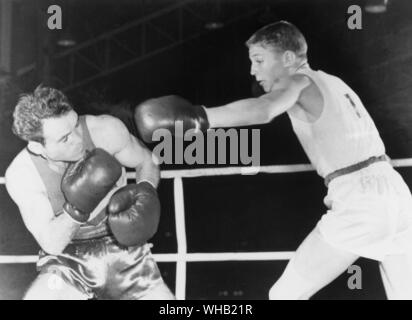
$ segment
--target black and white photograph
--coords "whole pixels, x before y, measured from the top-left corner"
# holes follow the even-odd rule
[[[0,0],[0,300],[153,300],[161,300],[152,311],[163,318],[234,315],[255,318],[261,300],[412,300],[412,0]]]

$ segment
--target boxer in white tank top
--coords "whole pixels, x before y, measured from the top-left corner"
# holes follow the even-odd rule
[[[374,123],[357,95],[341,80],[324,72],[312,70],[306,64],[297,72],[308,77],[317,88],[322,96],[323,100],[319,102],[323,107],[320,115],[315,119],[308,119],[298,106],[287,111],[291,120],[294,131],[311,162],[316,169],[319,175],[323,177],[337,170],[354,164],[374,156],[385,154],[385,148]]]
[[[307,45],[304,37],[296,27],[284,20],[266,26],[256,32],[247,42],[251,64],[251,73],[266,93],[260,97],[236,101],[223,106],[205,109],[210,127],[232,127],[268,123],[285,111],[289,115],[295,132],[307,155],[320,176],[324,178],[328,186],[328,193],[325,199],[328,211],[299,247],[281,277],[271,288],[269,294],[269,299],[307,299],[347,270],[360,256],[380,261],[381,272],[388,299],[412,299],[412,196],[404,181],[387,160],[385,148],[374,123],[356,93],[338,78],[321,71],[311,71],[307,61]]]

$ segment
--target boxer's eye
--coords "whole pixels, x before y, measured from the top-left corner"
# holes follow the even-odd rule
[[[68,141],[69,134],[68,134],[64,136],[57,141],[60,143],[64,143]]]

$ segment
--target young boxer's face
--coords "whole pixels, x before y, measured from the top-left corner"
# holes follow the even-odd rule
[[[69,111],[69,112],[58,117],[43,120],[43,134],[45,142],[43,149],[44,154],[48,159],[56,161],[78,161],[83,155],[85,150],[83,144],[81,128],[79,124],[79,117],[75,111]]]
[[[284,80],[288,78],[289,74],[288,68],[285,66],[284,62],[283,55],[275,51],[274,49],[257,44],[249,46],[249,56],[251,63],[251,67],[250,71],[251,75],[255,77],[257,81],[264,90],[267,93],[271,91],[280,87],[284,81]]]

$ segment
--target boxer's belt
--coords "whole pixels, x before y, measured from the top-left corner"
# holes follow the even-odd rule
[[[110,240],[112,242],[116,241],[114,237],[110,234],[102,234],[104,235],[99,235],[95,237],[91,238],[77,239],[73,239],[69,242],[68,246],[73,245],[80,245],[89,243],[89,244],[93,243],[102,242],[106,242]]]
[[[107,220],[106,208],[104,208],[92,219],[87,222],[87,223],[82,225],[76,233],[73,238],[73,240],[85,240],[99,238],[106,236],[110,234],[108,225]]]
[[[335,171],[327,175],[324,180],[325,182],[326,187],[328,187],[329,183],[334,179],[340,176],[352,173],[360,170],[367,167],[372,164],[378,162],[385,161],[389,160],[388,159],[386,155],[382,155],[380,156],[373,156],[366,160]]]

